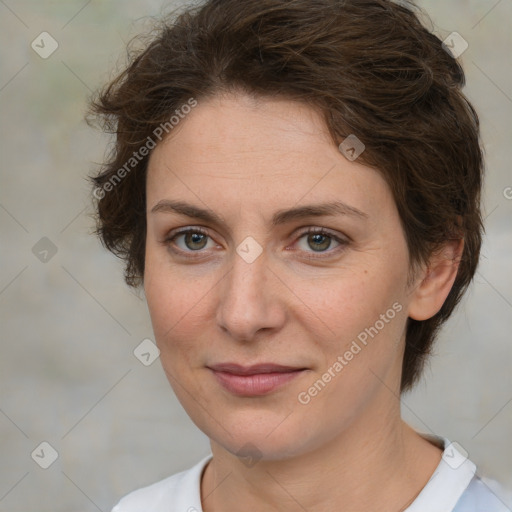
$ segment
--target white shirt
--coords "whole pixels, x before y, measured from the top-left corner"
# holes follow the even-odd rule
[[[411,505],[403,512],[512,512],[512,506],[506,506],[502,492],[498,496],[495,492],[500,490],[498,482],[488,479],[483,480],[475,474],[476,470],[475,464],[465,457],[455,444],[442,437],[422,434],[444,449],[441,460],[430,479]],[[191,468],[148,486],[134,491],[127,495],[113,508],[111,512],[203,512],[201,503],[200,488],[202,472],[212,457],[211,453]]]

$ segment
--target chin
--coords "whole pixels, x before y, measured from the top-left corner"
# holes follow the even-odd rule
[[[195,423],[213,442],[234,455],[241,458],[252,460],[283,460],[307,452],[309,444],[305,436],[304,421],[298,421],[293,413],[288,416],[289,412],[283,412],[283,408],[279,413],[267,410],[257,410],[241,412],[237,411],[232,414],[226,413],[222,414],[223,419],[222,426],[212,422],[211,418],[204,418],[207,424]]]

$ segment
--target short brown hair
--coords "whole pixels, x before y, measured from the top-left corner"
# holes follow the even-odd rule
[[[91,101],[91,113],[101,121],[103,129],[116,133],[114,149],[100,173],[91,178],[97,191],[97,232],[106,248],[125,260],[125,280],[131,287],[143,283],[146,228],[145,203],[145,179],[148,155],[133,163],[133,170],[125,166],[138,148],[190,98],[200,100],[223,92],[240,91],[256,96],[281,97],[306,103],[321,112],[335,145],[351,134],[355,134],[366,146],[358,161],[379,170],[388,182],[397,206],[409,251],[411,267],[427,263],[433,251],[448,239],[463,238],[465,244],[456,280],[441,310],[427,321],[408,319],[401,386],[403,392],[417,382],[438,330],[457,305],[475,273],[478,264],[483,228],[480,207],[483,161],[477,113],[461,91],[466,79],[458,61],[443,48],[441,40],[423,25],[418,14],[429,17],[410,2],[381,0],[211,0],[165,19],[145,46],[131,55],[127,67]],[[124,165],[123,179],[113,180]]]

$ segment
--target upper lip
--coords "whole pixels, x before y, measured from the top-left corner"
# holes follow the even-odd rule
[[[306,369],[304,368],[287,366],[271,363],[265,363],[248,366],[244,366],[236,363],[221,363],[209,366],[207,367],[215,371],[229,373],[239,375],[251,375],[269,373],[284,373]]]

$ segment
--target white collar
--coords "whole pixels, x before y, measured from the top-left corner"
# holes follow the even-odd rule
[[[423,437],[444,449],[441,460],[428,482],[410,506],[403,512],[424,512],[428,510],[434,510],[438,512],[451,512],[468,486],[476,471],[476,465],[468,459],[462,447],[457,443],[453,443],[443,437],[419,433]]]

